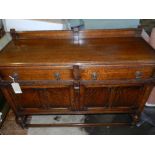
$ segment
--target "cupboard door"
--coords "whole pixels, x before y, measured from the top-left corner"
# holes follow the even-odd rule
[[[144,89],[144,87],[140,86],[125,86],[121,87],[115,87],[111,88],[111,101],[109,103],[109,107],[113,108],[114,107],[119,108],[123,107],[132,108],[138,108],[140,103],[140,98],[142,97]]]
[[[82,85],[81,88],[81,102],[80,104],[83,109],[88,109],[86,110],[93,109],[119,109],[124,108],[133,109],[138,107],[140,103],[140,98],[143,94],[144,88],[142,85],[126,86],[112,86],[108,87],[95,84],[96,85]]]
[[[69,111],[72,107],[72,85],[61,85],[56,86],[57,85],[53,86],[31,86],[23,86],[21,87],[22,91],[22,94],[15,94],[11,87],[9,90],[10,92],[12,97],[13,97],[14,102],[19,110],[30,109],[44,109],[48,110],[53,109],[60,109],[58,110],[65,109],[63,110],[68,109]]]
[[[109,88],[96,86],[95,87],[91,87],[86,85],[85,86],[81,86],[81,90],[80,88],[82,94],[81,95],[81,104],[80,104],[83,109],[89,108],[102,107],[107,107],[108,105],[109,98],[110,94],[110,92]]]

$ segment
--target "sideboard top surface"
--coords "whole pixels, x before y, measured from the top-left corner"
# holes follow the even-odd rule
[[[112,65],[117,64],[115,65],[122,64],[155,64],[155,51],[140,37],[133,37],[129,36],[125,37],[120,37],[86,38],[80,39],[78,43],[76,43],[71,39],[60,39],[47,38],[42,39],[38,38],[20,39],[13,39],[0,53],[0,67],[5,66],[11,66],[34,65],[46,65],[81,64],[95,64]]]

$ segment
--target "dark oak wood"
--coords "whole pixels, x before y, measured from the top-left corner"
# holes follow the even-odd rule
[[[58,124],[26,124],[26,127],[34,127],[32,128],[37,127],[88,127],[103,126],[129,126],[130,124],[126,122],[122,122],[124,123],[66,123],[62,124],[64,123]]]
[[[30,125],[26,124],[27,116],[37,114],[91,114],[114,113],[127,113],[131,115],[133,120],[130,124],[136,124],[144,107],[146,101],[155,83],[155,52],[140,36],[139,29],[105,30],[89,30],[79,31],[78,29],[71,31],[44,31],[22,32],[16,32],[15,30],[11,30],[11,34],[13,39],[2,51],[0,54],[0,87],[9,104],[16,115],[16,120],[23,128],[27,126],[33,127],[38,125]],[[11,86],[12,79],[9,76],[13,77],[15,81],[19,83],[23,93],[21,94],[15,94]],[[66,126],[94,126],[95,124],[66,124]],[[103,123],[95,125],[99,126],[105,124]],[[55,124],[49,124],[49,126],[56,126]],[[59,124],[58,126],[64,126],[64,124]]]

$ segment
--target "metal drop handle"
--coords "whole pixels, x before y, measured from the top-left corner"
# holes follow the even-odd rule
[[[12,80],[14,83],[17,79],[18,81],[19,75],[18,77],[18,73],[14,73],[8,77],[11,79],[12,79]]]
[[[54,73],[54,76],[56,80],[60,80],[61,78],[61,77],[60,73]]]
[[[141,79],[142,77],[142,72],[138,71],[137,70],[135,74],[136,78],[137,79]]]
[[[94,71],[91,75],[92,80],[97,80],[97,73],[95,72]]]

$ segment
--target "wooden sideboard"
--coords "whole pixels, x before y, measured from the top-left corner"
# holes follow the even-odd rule
[[[152,89],[154,85],[155,79],[154,68],[155,70],[155,52],[140,36],[140,31],[136,29],[108,30],[89,30],[79,31],[77,28],[72,31],[44,31],[22,32],[17,32],[12,28],[11,33],[13,39],[0,53],[0,87],[10,106],[16,115],[17,121],[22,127],[32,126],[38,126],[35,124],[29,124],[26,120],[27,116],[38,114],[95,114],[116,113],[129,114],[132,118],[131,124],[136,124]],[[22,92],[21,94],[16,94],[11,86],[12,80],[10,76],[20,85]],[[103,125],[103,123],[99,124],[75,124],[65,124],[68,125],[74,126],[83,125]],[[49,124],[49,126],[57,126],[54,124]]]

